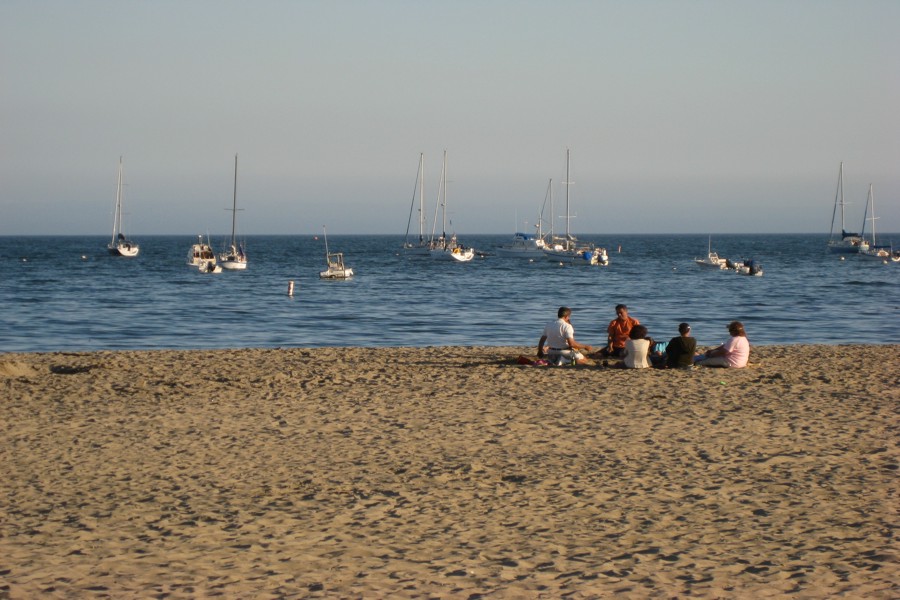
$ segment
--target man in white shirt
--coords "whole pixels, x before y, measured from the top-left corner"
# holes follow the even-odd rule
[[[574,338],[574,327],[570,324],[571,309],[565,306],[558,309],[558,319],[550,323],[545,327],[537,348],[538,358],[544,358],[546,345],[546,354],[550,364],[562,364],[573,360],[578,364],[584,364],[588,362],[584,355],[578,350],[593,351],[592,346],[578,343]]]

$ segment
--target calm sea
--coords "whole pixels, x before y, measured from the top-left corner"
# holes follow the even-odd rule
[[[0,237],[0,351],[358,346],[535,345],[545,323],[555,318],[557,306],[571,305],[577,340],[597,345],[605,342],[605,329],[617,303],[625,303],[656,339],[669,339],[681,321],[689,321],[700,344],[717,344],[727,338],[726,323],[743,320],[752,344],[828,343],[900,343],[900,265],[849,256],[844,261],[826,252],[823,235],[724,235],[712,237],[713,249],[731,259],[752,258],[764,265],[764,277],[751,277],[699,268],[692,260],[707,253],[707,235],[668,235],[580,236],[610,248],[611,263],[608,267],[562,266],[548,260],[529,261],[489,255],[467,263],[447,263],[402,255],[400,236],[333,236],[328,236],[331,251],[341,251],[358,275],[350,281],[322,281],[317,274],[324,266],[324,241],[308,236],[250,236],[245,240],[251,261],[247,271],[205,275],[185,265],[187,252],[195,236],[149,236],[135,238],[142,248],[139,258],[116,258],[105,253],[106,237]],[[488,254],[512,236],[460,236],[462,242]],[[288,281],[295,281],[294,296],[288,296]]]

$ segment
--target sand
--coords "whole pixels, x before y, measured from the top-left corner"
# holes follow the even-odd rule
[[[514,360],[534,348],[297,349],[0,354],[0,598],[66,597],[391,598],[511,598],[684,597],[897,598],[900,594],[897,541],[900,346],[795,346],[754,347],[749,368],[682,371],[520,366]]]

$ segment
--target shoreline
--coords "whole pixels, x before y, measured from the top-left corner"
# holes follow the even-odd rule
[[[505,344],[493,345],[439,345],[431,344],[418,346],[410,345],[396,345],[374,346],[359,345],[305,346],[241,346],[231,347],[151,348],[79,348],[0,351],[0,362],[4,362],[5,357],[23,357],[45,355],[79,355],[125,353],[156,353],[167,352],[184,353],[276,351],[281,352],[308,351],[388,351],[402,350],[425,351],[434,350],[492,352],[498,356],[505,357],[513,353],[531,356],[537,360],[536,349],[538,335],[534,343],[526,346]],[[832,343],[818,342],[812,343],[804,342],[755,344],[751,342],[751,355],[760,349],[765,357],[770,355],[769,348],[785,351],[798,348],[869,348],[900,347],[900,342],[846,342]],[[698,342],[697,348],[698,352],[713,348],[720,344],[702,344]],[[664,341],[662,336],[653,337],[655,342]],[[665,341],[676,336],[666,334]],[[595,348],[603,346],[594,343]]]
[[[219,593],[225,596],[494,597],[698,596],[891,597],[900,580],[895,541],[900,393],[900,344],[796,345],[752,346],[749,368],[680,370],[529,367],[514,363],[520,354],[535,357],[534,346],[136,350],[0,354],[0,476],[6,484],[0,505],[0,593],[8,597],[102,595],[193,597]]]

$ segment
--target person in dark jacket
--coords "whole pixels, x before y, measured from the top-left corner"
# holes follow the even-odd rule
[[[678,328],[680,335],[672,338],[666,347],[666,360],[665,364],[667,368],[679,368],[686,369],[692,367],[696,348],[696,342],[695,338],[691,337],[691,328],[688,323],[682,322]]]

